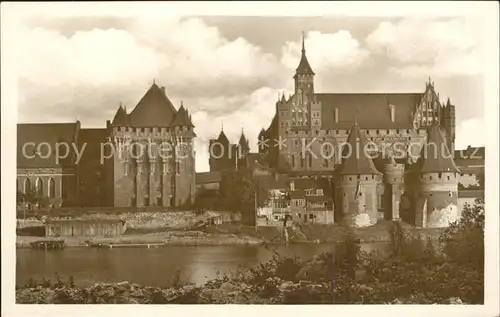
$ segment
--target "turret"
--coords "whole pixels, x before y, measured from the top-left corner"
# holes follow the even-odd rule
[[[245,136],[243,130],[243,128],[241,134],[237,147],[237,168],[239,169],[248,167],[247,166],[247,157],[250,151],[249,142]]]
[[[121,103],[120,105],[116,112],[111,124],[113,126],[128,126],[129,124],[128,115],[124,107],[123,107]]]
[[[374,166],[372,159],[366,151],[367,147],[365,142],[365,138],[356,121],[350,130],[347,141],[342,152],[342,161],[336,172],[337,183],[336,198],[336,217],[343,217],[342,221],[351,226],[360,227],[373,225],[377,222],[378,216],[378,207],[380,199],[381,189],[382,175]]]
[[[446,143],[445,139],[438,124],[434,123],[428,130],[427,141],[422,150],[421,156],[414,167],[415,179],[418,180],[417,196],[415,208],[415,225],[419,227],[447,227],[452,222],[457,221],[460,217],[460,212],[457,207],[458,187],[458,177],[460,172],[455,163]]]
[[[384,178],[383,176],[384,184],[383,202],[384,210],[384,218],[387,220],[400,220],[400,207],[401,197],[404,191],[404,177],[405,165],[396,163],[393,157],[392,157],[384,163]]]

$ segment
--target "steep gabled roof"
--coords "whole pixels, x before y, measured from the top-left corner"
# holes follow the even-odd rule
[[[322,103],[322,125],[323,129],[349,129],[352,123],[352,119],[356,113],[359,125],[365,129],[413,129],[413,115],[422,97],[423,93],[316,93],[315,97],[317,101]],[[391,120],[391,106],[394,106],[394,121]],[[338,123],[335,119],[335,113],[337,107]]]
[[[169,127],[177,112],[171,101],[168,98],[163,90],[155,84],[153,84],[129,115],[130,125],[134,127]]]
[[[194,127],[190,119],[187,111],[182,104],[181,105],[174,118],[170,125],[170,126],[174,127],[175,126],[181,126]]]
[[[79,132],[79,122],[73,123],[52,123],[18,124],[17,127],[17,168],[45,168],[68,167],[73,167],[74,165],[70,155],[66,158],[61,159],[57,163],[55,149],[57,148],[56,144],[60,143],[66,144],[72,153],[74,150],[73,144],[77,145],[78,141],[77,136]],[[46,146],[42,146],[38,154],[35,147],[44,142],[49,143],[51,151],[49,153]],[[65,153],[65,146],[60,145],[60,156]],[[47,154],[49,156],[44,158]]]
[[[371,158],[365,152],[365,138],[356,120],[349,133],[346,145],[344,147],[342,154],[343,160],[338,171],[340,175],[366,175],[381,174],[375,167]]]
[[[451,172],[459,173],[460,172],[453,159],[448,148],[444,137],[440,128],[437,123],[433,123],[429,128],[427,134],[427,142],[423,148],[419,159],[416,164],[415,168],[421,173],[428,173]]]

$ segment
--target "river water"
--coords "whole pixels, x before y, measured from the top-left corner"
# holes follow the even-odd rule
[[[16,284],[21,287],[30,279],[40,280],[44,277],[53,280],[57,275],[64,279],[73,276],[76,284],[83,286],[91,285],[97,282],[114,282],[127,281],[144,285],[155,286],[167,286],[176,271],[180,270],[181,278],[185,281],[202,284],[220,274],[229,274],[243,267],[253,267],[258,264],[272,259],[273,253],[270,249],[274,250],[283,256],[296,257],[306,260],[320,253],[334,250],[335,244],[292,244],[288,245],[252,246],[171,246],[153,249],[141,248],[105,249],[83,248],[70,248],[60,251],[40,251],[29,249],[18,249],[16,263]],[[369,251],[377,249],[383,251],[387,243],[370,243],[361,245],[362,250]]]

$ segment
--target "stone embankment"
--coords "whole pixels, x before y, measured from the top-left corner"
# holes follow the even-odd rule
[[[220,217],[223,222],[228,223],[240,221],[242,216],[238,213],[228,212],[221,212],[209,211],[199,214],[193,211],[157,211],[155,212],[140,212],[106,213],[92,212],[77,215],[63,216],[51,215],[49,214],[39,218],[42,219],[32,218],[18,220],[18,228],[38,226],[43,226],[46,219],[57,220],[67,220],[110,219],[120,219],[126,222],[128,229],[151,230],[162,228],[169,228],[180,229],[191,228],[201,221],[207,221],[213,217]]]

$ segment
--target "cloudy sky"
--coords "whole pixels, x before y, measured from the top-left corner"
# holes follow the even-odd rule
[[[306,32],[307,55],[316,75],[316,92],[422,92],[430,75],[443,102],[449,96],[457,111],[457,148],[473,145],[484,145],[482,136],[476,132],[484,125],[485,108],[482,63],[484,40],[480,35],[483,30],[481,20],[470,16],[438,18],[350,17],[321,18],[301,17],[243,17],[215,16],[205,17],[152,14],[138,10],[132,14],[84,14],[32,15],[22,20],[17,32],[16,64],[19,77],[18,122],[67,122],[79,119],[84,127],[104,127],[107,119],[111,120],[121,101],[130,112],[153,82],[166,87],[167,94],[177,108],[182,101],[192,114],[197,134],[197,171],[208,170],[207,140],[217,136],[223,123],[225,132],[232,141],[236,142],[243,127],[254,148],[258,132],[269,125],[279,92],[292,91],[294,70],[299,61],[301,32]]]

